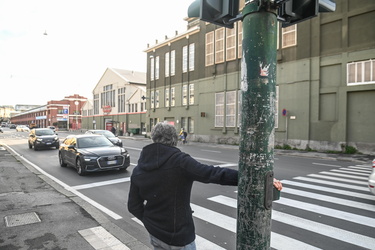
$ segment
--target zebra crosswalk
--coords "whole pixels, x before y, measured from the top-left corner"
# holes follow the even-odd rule
[[[283,180],[282,198],[274,203],[272,213],[272,223],[277,225],[272,226],[271,239],[271,249],[330,249],[334,245],[341,249],[375,249],[375,196],[371,195],[367,187],[367,177],[371,171],[371,166],[357,165],[324,171],[317,174],[296,177],[291,180]],[[222,206],[237,210],[237,200],[234,193],[231,197],[221,194],[207,198],[211,203],[197,204],[191,203],[194,218],[197,222],[201,221],[210,226],[224,231],[228,234],[235,235],[237,218],[221,213],[217,207]],[[213,243],[212,238],[206,239],[204,235],[197,234],[196,244],[198,249],[235,249],[235,245],[223,244],[223,239]]]

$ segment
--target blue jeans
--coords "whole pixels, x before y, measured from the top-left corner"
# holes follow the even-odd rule
[[[150,234],[151,244],[153,245],[154,249],[155,250],[196,250],[196,248],[195,241],[187,245],[183,246],[175,246],[169,245],[156,238]]]

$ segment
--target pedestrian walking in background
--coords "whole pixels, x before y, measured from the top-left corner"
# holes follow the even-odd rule
[[[116,128],[113,126],[112,125],[111,131],[115,136],[116,134]]]
[[[179,136],[181,139],[181,140],[183,143],[184,145],[186,142],[187,132],[183,129],[185,128],[181,128],[179,135]]]
[[[151,132],[151,136],[153,143],[148,145],[143,148],[137,165],[134,169],[131,178],[131,182],[128,200],[128,210],[143,223],[150,235],[151,243],[155,250],[168,249],[175,249],[192,250],[196,249],[195,242],[195,230],[190,203],[191,190],[194,181],[198,181],[204,183],[213,183],[234,186],[238,185],[238,171],[233,169],[217,167],[200,163],[193,158],[176,147],[178,139],[178,135],[174,126],[164,122],[156,124]],[[275,180],[274,184],[280,191],[282,187],[280,182]]]

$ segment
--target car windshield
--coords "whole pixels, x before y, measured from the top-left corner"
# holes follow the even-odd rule
[[[99,130],[95,131],[95,130],[90,133],[97,134],[98,134],[106,136],[107,138],[111,138],[116,136],[111,132],[107,130]]]
[[[94,136],[90,137],[86,137],[78,138],[77,140],[77,144],[78,148],[85,148],[100,147],[113,146],[113,145],[106,137],[102,136]]]
[[[50,135],[54,135],[54,132],[52,130],[48,129],[44,130],[36,130],[35,133],[37,136]]]
[[[110,138],[111,137],[115,137],[115,136],[112,132],[105,130],[105,132],[104,130],[102,134],[107,137]]]

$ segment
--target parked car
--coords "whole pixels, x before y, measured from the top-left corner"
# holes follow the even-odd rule
[[[122,147],[123,145],[122,141],[116,136],[111,132],[107,130],[89,130],[85,132],[87,133],[85,134],[97,134],[104,135],[106,137],[115,145]]]
[[[19,132],[30,132],[30,130],[27,126],[23,125],[19,125],[16,127],[16,131]]]
[[[30,131],[28,141],[29,148],[32,149],[34,146],[34,150],[36,151],[42,148],[47,148],[54,147],[58,149],[60,145],[60,142],[58,137],[51,129],[45,128],[35,128]]]
[[[368,182],[369,189],[375,196],[375,158],[372,162],[372,172],[369,177]]]
[[[53,126],[48,126],[47,128],[51,129],[52,130],[54,131],[52,132],[56,132],[56,128]]]
[[[128,151],[124,148],[116,146],[107,138],[103,135],[87,134],[82,134],[78,135],[68,135],[60,146],[59,151],[59,162],[61,167],[71,166],[75,168],[79,175],[84,175],[90,172],[94,172],[112,170],[126,170],[130,164],[130,157]]]
[[[12,124],[8,127],[11,129],[16,129],[16,125],[14,124]]]

